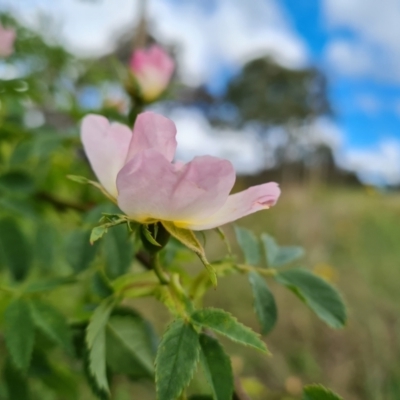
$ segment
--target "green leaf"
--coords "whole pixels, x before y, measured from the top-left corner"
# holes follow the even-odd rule
[[[36,349],[33,354],[29,375],[42,381],[44,385],[53,391],[57,396],[61,396],[62,399],[76,400],[78,397],[78,383],[75,378],[73,373],[57,365],[52,365],[49,360],[45,352],[38,349]]]
[[[323,279],[304,269],[297,269],[281,272],[275,275],[276,281],[290,289],[294,293],[316,313],[319,318],[333,328],[341,328],[345,325],[347,318],[346,308],[342,299],[338,291]]]
[[[141,225],[141,230],[144,236],[151,244],[156,246],[161,247],[161,244],[158,243],[152,235],[147,226],[145,225]]]
[[[223,348],[217,340],[209,336],[210,335],[201,334],[199,339],[202,352],[201,353],[201,362],[207,379],[212,389],[214,400],[231,400],[232,398],[234,387],[233,374],[230,360],[224,351]]]
[[[0,206],[3,211],[9,211],[11,215],[16,215],[20,216],[34,220],[39,218],[37,211],[34,206],[34,202],[29,198],[5,197],[0,197]]]
[[[267,260],[267,263],[269,267],[273,267],[275,259],[278,257],[280,248],[279,247],[274,238],[269,235],[265,233],[264,232],[261,236],[261,240],[263,244]]]
[[[20,281],[24,279],[28,273],[31,265],[32,257],[31,247],[19,227],[15,220],[9,217],[7,217],[0,220],[0,246],[2,249],[2,257],[9,269],[11,274],[16,281]]]
[[[81,176],[73,175],[67,175],[67,178],[72,181],[82,184],[90,184],[91,181],[85,177]]]
[[[266,252],[267,263],[269,267],[279,267],[290,263],[300,258],[304,255],[304,248],[297,246],[280,246],[276,243],[275,239],[266,233],[265,233],[261,235],[261,239],[264,246],[265,254]]]
[[[120,211],[116,205],[112,203],[109,202],[100,204],[92,208],[84,214],[83,219],[84,223],[92,225],[97,223],[103,220],[104,214],[111,215],[113,219],[120,219],[125,216],[117,213]]]
[[[100,183],[93,181],[81,176],[69,175],[66,177],[72,181],[82,184],[88,184],[98,189],[107,197],[111,200],[115,201],[112,196],[108,193]]]
[[[126,293],[130,288],[134,289],[139,287],[154,286],[159,284],[159,280],[155,274],[153,270],[149,270],[145,272],[135,273],[128,273],[114,280],[112,283],[113,290],[117,292],[122,292]]]
[[[107,388],[101,387],[90,369],[90,353],[86,348],[82,355],[83,357],[83,368],[84,376],[90,388],[97,399],[102,400],[110,400],[110,392],[107,384]]]
[[[67,239],[66,244],[66,259],[73,269],[75,273],[81,272],[87,269],[90,265],[94,258],[96,254],[97,247],[97,243],[90,245],[90,232],[86,230],[76,230],[71,232]]]
[[[64,316],[55,308],[51,305],[39,299],[34,299],[30,301],[31,314],[35,325],[52,340],[71,354],[73,353],[70,328]]]
[[[136,237],[140,239],[145,249],[148,253],[153,255],[161,251],[165,247],[169,240],[171,235],[164,227],[161,223],[157,222],[152,224],[144,225],[140,225],[138,229],[132,228],[136,230]],[[133,229],[128,225],[131,231]]]
[[[34,188],[34,182],[31,176],[25,172],[21,171],[10,171],[1,175],[0,176],[0,189],[4,189],[10,191],[24,194],[28,194],[33,192]]]
[[[34,137],[33,156],[39,158],[42,164],[49,160],[49,154],[55,154],[55,151],[63,144],[64,138],[60,133],[53,130],[45,132],[40,127],[40,134],[33,135]]]
[[[290,263],[304,256],[305,253],[303,248],[299,246],[286,246],[284,247],[280,247],[280,250],[278,255],[274,261],[273,265],[276,267],[282,266]]]
[[[102,270],[97,270],[94,274],[91,281],[91,287],[93,292],[101,298],[103,299],[107,298],[113,294],[114,292],[113,288],[109,280],[105,274]]]
[[[235,230],[236,238],[243,252],[245,258],[245,262],[250,265],[257,265],[260,261],[261,256],[260,255],[260,248],[259,243],[257,238],[252,231],[235,225]]]
[[[199,344],[198,335],[192,325],[180,319],[171,323],[164,335],[158,349],[156,360],[156,387],[158,396],[157,400],[176,400],[190,381],[195,370],[198,361],[200,348]]]
[[[24,140],[26,141],[21,141],[15,146],[14,150],[9,159],[9,163],[11,167],[25,166],[29,160],[31,156],[33,144],[33,140]]]
[[[321,385],[309,385],[305,387],[304,386],[302,400],[343,400],[342,398],[331,391],[325,388]]]
[[[89,324],[87,328],[86,340],[89,350],[94,343],[97,336],[100,332],[104,330],[109,318],[111,312],[114,305],[113,301],[110,299],[106,299],[97,307],[92,316]]]
[[[275,325],[277,318],[277,307],[273,296],[264,278],[256,272],[253,271],[249,273],[249,281],[251,285],[254,299],[254,307],[259,321],[261,325],[261,331],[264,335],[270,332]]]
[[[137,314],[132,312],[125,315],[112,315],[109,320],[106,333],[107,353],[107,363],[111,368],[113,372],[128,375],[135,378],[152,378],[154,375],[154,360],[155,354],[152,339],[154,333],[150,332],[148,323],[141,317]]]
[[[92,244],[104,236],[104,234],[106,234],[108,230],[108,224],[104,224],[96,227],[92,229],[90,236],[90,244]]]
[[[214,287],[218,286],[217,285],[217,277],[216,273],[214,269],[206,259],[205,251],[193,232],[193,231],[176,227],[172,222],[163,221],[162,224],[168,232],[180,242],[191,250],[196,253],[204,265],[209,274],[210,279]]]
[[[236,318],[223,310],[211,308],[206,308],[194,312],[191,316],[191,320],[202,327],[211,329],[218,333],[223,335],[236,342],[253,347],[254,348],[263,352],[267,353],[268,351],[264,342],[260,339],[259,335],[249,328],[238,322]]]
[[[35,255],[40,267],[47,272],[52,270],[56,270],[55,262],[57,262],[58,246],[58,232],[52,224],[43,222],[42,221],[38,223],[37,227],[35,245]]]
[[[3,373],[3,378],[4,382],[8,395],[7,399],[14,400],[19,400],[17,399],[25,400],[29,400],[31,397],[29,393],[29,386],[28,381],[26,375],[14,367],[14,365],[7,359],[4,366]]]
[[[126,225],[120,225],[112,228],[104,239],[103,244],[104,254],[106,265],[106,274],[110,279],[114,279],[122,275],[127,272],[132,263],[134,255],[134,250],[132,240],[129,238]]]
[[[127,222],[126,217],[122,218],[119,215],[115,216],[113,215],[109,217],[108,215],[103,215],[102,219],[108,220],[108,222],[102,225],[96,227],[92,229],[90,236],[90,243],[92,244],[104,236],[108,231],[108,229],[114,227],[115,229],[119,229],[115,227],[121,224],[126,224]],[[112,217],[117,217],[117,219],[112,219]],[[126,236],[126,229],[124,230],[125,234],[125,238]],[[159,244],[156,245],[160,246]]]
[[[76,283],[77,279],[74,277],[61,277],[59,278],[53,278],[34,282],[29,284],[24,291],[26,293],[37,293],[49,291],[53,290],[61,286]]]
[[[88,372],[95,381],[100,390],[104,390],[107,393],[109,393],[109,387],[106,372],[106,326],[114,304],[109,298],[99,305],[93,314],[87,329],[86,338],[86,342],[89,354],[88,355]]]
[[[5,341],[11,357],[16,367],[22,370],[26,370],[30,363],[33,348],[35,332],[33,323],[29,307],[27,303],[24,299],[17,299],[9,304],[4,313],[4,321],[5,325],[4,330]]]

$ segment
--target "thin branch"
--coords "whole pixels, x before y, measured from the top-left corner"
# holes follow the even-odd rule
[[[251,400],[250,398],[244,390],[241,383],[239,378],[236,376],[234,380],[234,384],[235,388],[233,398],[233,400]]]
[[[161,284],[166,285],[170,283],[171,281],[170,277],[162,268],[159,262],[159,257],[158,253],[156,253],[151,256],[151,262],[152,268],[159,279]]]
[[[133,48],[135,49],[143,47],[145,47],[147,39],[147,0],[141,0],[140,3],[140,7],[139,14],[140,16],[138,24],[136,30],[135,36],[133,40]]]
[[[37,199],[48,203],[54,206],[57,210],[61,211],[65,211],[71,209],[78,211],[83,212],[87,211],[93,208],[93,204],[88,203],[86,204],[82,204],[73,202],[59,198],[49,193],[45,192],[38,192],[35,196]]]

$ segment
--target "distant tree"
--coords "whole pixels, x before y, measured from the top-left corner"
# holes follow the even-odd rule
[[[256,122],[269,126],[284,125],[290,121],[300,123],[324,114],[329,114],[331,110],[326,93],[326,80],[323,74],[316,68],[308,68],[297,70],[290,69],[280,66],[268,57],[252,60],[245,65],[241,73],[231,80],[222,101],[235,105],[238,114],[237,123],[242,125],[249,121]]]
[[[333,114],[327,95],[327,82],[323,73],[316,68],[312,67],[300,69],[290,69],[277,64],[271,57],[263,57],[251,61],[245,64],[241,72],[231,79],[224,94],[220,96],[213,96],[204,85],[194,89],[187,87],[181,86],[177,92],[177,103],[186,106],[197,107],[202,110],[213,125],[239,130],[250,123],[260,135],[260,145],[265,147],[266,154],[271,154],[270,142],[266,139],[273,128],[282,127],[281,133],[287,137],[275,150],[274,157],[278,171],[276,178],[280,181],[307,180],[312,176],[318,175],[317,181],[323,179],[334,164],[332,149],[321,143],[324,150],[312,143],[309,139],[307,126],[311,126],[312,122],[319,117]],[[309,173],[294,173],[293,165],[301,165],[301,170],[310,170]],[[315,175],[311,170],[316,168],[316,163],[325,171]]]
[[[331,165],[333,159],[331,149],[322,152],[311,146],[306,145],[307,141],[307,131],[303,128],[320,116],[332,114],[331,109],[327,96],[327,84],[325,76],[317,68],[289,69],[278,64],[269,57],[263,57],[251,61],[244,66],[240,74],[231,80],[221,102],[231,106],[235,110],[233,124],[239,128],[249,123],[256,124],[259,128],[260,136],[268,135],[270,128],[279,126],[283,127],[287,137],[286,145],[277,149],[275,156],[278,165],[282,166],[282,181],[303,180],[312,176],[311,170],[315,170],[315,164],[320,164],[324,171],[327,169],[326,165]],[[301,179],[290,166],[298,161],[306,171],[310,169],[310,173],[303,174]],[[306,161],[314,160],[309,165]],[[327,175],[325,171],[320,177]]]

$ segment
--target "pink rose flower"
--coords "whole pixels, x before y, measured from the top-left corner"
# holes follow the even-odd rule
[[[130,67],[140,88],[143,99],[149,102],[155,100],[167,87],[175,68],[174,60],[158,45],[153,45],[146,49],[140,49],[135,51],[132,55],[130,62]]]
[[[89,115],[84,118],[81,129],[81,137],[86,154],[95,173],[102,186],[117,202],[121,210],[130,218],[141,223],[152,223],[158,221],[171,221],[178,227],[194,230],[205,230],[220,226],[238,219],[254,212],[267,209],[275,204],[280,194],[280,190],[277,184],[273,182],[251,187],[244,191],[229,195],[236,179],[234,168],[229,161],[210,156],[195,157],[192,161],[186,164],[173,161],[177,144],[175,124],[167,118],[152,112],[144,112],[137,117],[133,130],[119,123],[109,123],[107,119],[98,115]]]
[[[11,55],[14,51],[14,42],[16,37],[16,33],[14,29],[10,28],[9,29],[5,28],[0,24],[0,57],[7,57]]]

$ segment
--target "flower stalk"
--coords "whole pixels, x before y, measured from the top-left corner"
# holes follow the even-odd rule
[[[151,265],[161,284],[165,285],[169,284],[171,280],[169,275],[163,270],[159,261],[159,253],[154,253],[156,254],[152,254],[150,259]]]

